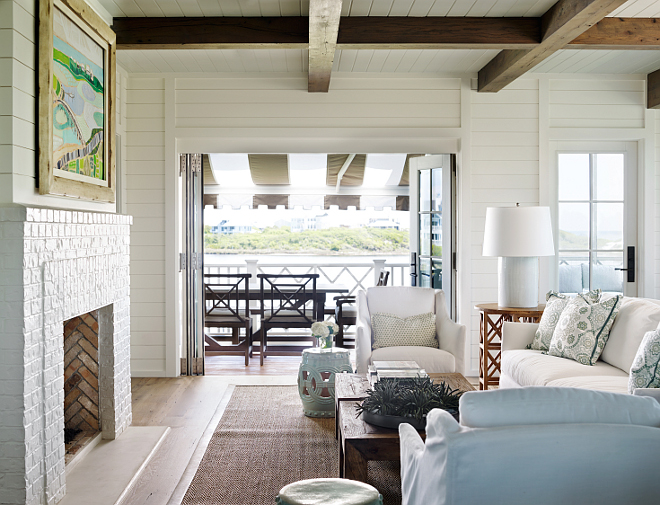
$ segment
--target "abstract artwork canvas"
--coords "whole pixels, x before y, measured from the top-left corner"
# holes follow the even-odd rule
[[[115,42],[115,35],[103,20],[81,0],[40,0],[39,95],[39,193],[110,202],[115,202],[114,146]]]
[[[72,178],[107,186],[104,164],[104,108],[104,67],[103,49],[59,10],[55,8],[53,27],[53,160],[56,169],[67,173]]]

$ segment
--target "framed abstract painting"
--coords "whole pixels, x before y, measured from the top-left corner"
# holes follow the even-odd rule
[[[39,193],[106,202],[115,202],[115,91],[116,63],[115,57],[116,39],[114,33],[101,18],[82,0],[40,0],[39,15],[39,116],[38,123]]]

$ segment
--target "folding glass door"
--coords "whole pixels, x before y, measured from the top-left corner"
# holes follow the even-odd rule
[[[180,172],[182,179],[183,222],[182,231],[182,250],[180,264],[180,269],[184,275],[183,284],[183,349],[184,365],[181,370],[183,375],[200,375],[204,374],[203,281],[203,187],[202,154],[181,154],[180,159]]]
[[[456,276],[455,261],[455,155],[430,155],[410,159],[411,245],[411,262],[416,269],[412,278],[412,284],[422,287],[430,287],[444,290],[450,314],[455,315],[455,280]]]

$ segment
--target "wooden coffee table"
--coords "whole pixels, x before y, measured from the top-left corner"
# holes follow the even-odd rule
[[[398,430],[383,428],[369,424],[356,417],[357,413],[356,409],[358,402],[366,397],[365,391],[370,387],[366,376],[355,374],[342,373],[335,376],[336,436],[339,440],[340,477],[367,482],[367,467],[368,461],[376,460],[381,461],[398,461],[400,457],[400,447]],[[434,381],[447,382],[452,389],[459,389],[463,392],[475,390],[461,373],[448,373],[446,374],[429,374]],[[425,438],[423,430],[420,435]]]

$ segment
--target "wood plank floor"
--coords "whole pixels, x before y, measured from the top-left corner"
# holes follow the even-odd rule
[[[123,502],[127,505],[166,505],[183,474],[198,443],[215,412],[228,386],[228,382],[210,377],[181,377],[177,378],[132,378],[133,408],[133,426],[168,426],[172,429],[156,453]]]
[[[241,357],[227,356],[207,357],[206,376],[169,378],[132,378],[133,426],[168,426],[172,429],[147,467],[126,496],[123,505],[180,505],[180,492],[172,496],[185,473],[194,452],[212,420],[216,422],[227,399],[230,386],[237,384],[295,384],[300,360],[300,356],[276,356],[268,357],[263,367],[259,366],[258,355],[246,368]],[[468,378],[472,384],[478,384],[478,378]]]
[[[211,376],[229,376],[276,375],[296,376],[301,360],[301,356],[270,356],[266,357],[263,368],[260,364],[259,356],[255,355],[250,361],[249,365],[245,366],[243,356],[207,356],[205,359],[205,374]]]

